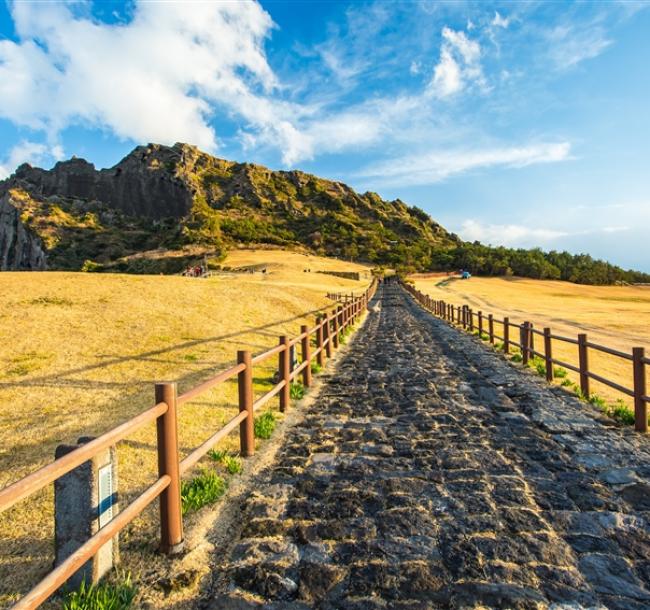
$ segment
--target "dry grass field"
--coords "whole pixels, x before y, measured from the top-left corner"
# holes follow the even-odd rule
[[[650,286],[588,286],[556,281],[545,281],[520,278],[489,278],[473,277],[469,280],[454,279],[448,282],[444,276],[423,279],[416,276],[414,285],[424,293],[457,305],[468,304],[477,312],[492,313],[498,320],[508,315],[512,323],[531,321],[538,330],[549,326],[555,334],[575,338],[578,333],[587,333],[589,341],[630,353],[632,348],[638,346],[650,347]],[[590,349],[590,370],[629,388],[632,387],[632,363]],[[553,345],[554,357],[578,365],[577,346],[554,340]],[[592,380],[592,391],[609,400],[623,398],[631,406],[631,398]],[[537,336],[536,350],[543,351],[543,341]],[[495,333],[502,336],[502,324],[495,324]],[[570,372],[571,379],[577,382],[577,376]],[[518,341],[518,335],[512,338]]]
[[[99,435],[152,405],[154,381],[177,380],[180,393],[234,363],[237,349],[251,349],[255,354],[277,344],[279,334],[298,335],[300,324],[313,324],[317,311],[332,304],[325,297],[326,291],[360,291],[370,279],[356,282],[320,273],[316,270],[369,271],[360,265],[278,250],[234,250],[224,264],[233,267],[265,263],[268,273],[222,274],[206,279],[171,276],[137,276],[72,273],[0,273],[0,454],[0,489],[52,460],[57,444],[75,442],[80,435]],[[51,488],[5,512],[0,519],[0,607],[4,607],[33,584],[52,567],[53,495]],[[236,383],[227,383],[183,408],[179,423],[180,447],[185,455],[237,412]],[[119,469],[121,501],[126,503],[154,479],[156,474],[155,431],[153,424],[119,445]],[[156,526],[157,511],[154,505],[121,536],[124,565],[136,572],[155,568]],[[253,375],[257,394],[271,387],[272,369],[260,367]],[[236,451],[238,436],[234,433],[222,447]]]

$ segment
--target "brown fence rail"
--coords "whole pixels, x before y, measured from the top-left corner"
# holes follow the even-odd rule
[[[635,347],[628,353],[591,342],[584,333],[578,334],[576,339],[554,334],[550,328],[535,329],[532,323],[528,321],[518,324],[510,322],[509,318],[498,319],[481,311],[476,312],[467,305],[456,305],[430,297],[408,283],[402,283],[406,290],[414,297],[417,302],[436,316],[469,332],[477,331],[482,338],[485,334],[492,345],[497,340],[502,341],[504,354],[508,354],[513,346],[521,351],[523,364],[526,365],[535,356],[544,360],[547,381],[552,382],[554,378],[554,365],[561,366],[578,374],[581,394],[587,399],[591,397],[590,380],[596,381],[634,399],[634,413],[635,429],[640,432],[648,433],[648,404],[650,400],[646,388],[646,365],[650,364],[643,347]],[[589,354],[591,349],[632,363],[633,388],[629,388],[595,373],[589,367]],[[566,343],[577,346],[578,365],[565,362],[553,357],[553,341]],[[542,351],[536,349],[536,336],[543,347]],[[495,330],[495,324],[500,331],[500,336]]]
[[[377,283],[375,279],[359,296],[327,295],[332,298],[343,302],[330,312],[320,315],[312,328],[303,325],[299,335],[292,339],[281,335],[279,345],[253,357],[250,351],[237,351],[237,364],[181,395],[177,395],[176,383],[160,383],[155,385],[155,404],[142,413],[44,467],[0,490],[0,512],[4,511],[91,459],[101,451],[117,443],[154,420],[157,426],[158,479],[131,503],[43,579],[26,595],[13,606],[13,610],[25,610],[35,608],[45,601],[108,542],[137,517],[156,499],[160,499],[160,546],[163,553],[171,554],[181,549],[183,542],[183,527],[180,490],[181,476],[189,470],[219,442],[235,429],[239,427],[241,456],[248,457],[254,455],[254,413],[278,394],[280,411],[284,411],[289,407],[291,381],[300,375],[306,388],[312,384],[311,364],[314,358],[321,367],[339,345],[339,334],[349,328],[360,318],[376,291]],[[179,407],[234,376],[238,377],[239,413],[181,461],[178,446],[177,413]],[[253,401],[253,366],[276,355],[278,359],[279,381],[270,391]],[[290,346],[301,345],[302,363],[291,371]],[[311,339],[315,335],[317,347],[312,350]]]

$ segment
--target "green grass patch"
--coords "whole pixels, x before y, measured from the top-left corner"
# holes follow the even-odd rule
[[[299,400],[303,398],[305,394],[305,389],[303,385],[299,383],[290,383],[290,395],[291,399],[295,400]]]
[[[184,360],[190,362],[194,362],[198,361],[199,357],[198,355],[194,354],[187,354],[183,356],[183,358]]]
[[[210,450],[207,455],[212,460],[223,465],[227,472],[232,475],[240,474],[243,468],[241,459],[237,456],[228,455],[225,450]]]
[[[624,424],[634,424],[635,420],[634,412],[620,399],[608,407],[608,415],[609,415],[618,421]]]
[[[602,409],[606,408],[607,404],[604,398],[603,398],[597,394],[593,394],[589,397],[588,401],[593,405],[598,407]]]
[[[218,500],[226,492],[226,484],[224,479],[211,470],[205,469],[199,475],[188,481],[183,481],[181,485],[181,496],[182,510],[183,514],[195,511],[206,505],[211,504]]]
[[[212,449],[208,451],[207,456],[214,461],[218,463],[221,463],[227,455],[227,450],[218,450]]]
[[[557,378],[563,379],[567,378],[568,372],[567,370],[561,367],[555,367],[554,370],[554,377]]]
[[[518,363],[523,361],[523,359],[522,355],[518,353],[513,353],[510,359],[513,363],[514,362]]]
[[[131,607],[136,594],[136,588],[131,582],[130,576],[127,575],[123,582],[116,584],[108,583],[90,584],[88,586],[84,580],[78,590],[71,592],[66,595],[62,605],[63,610],[125,610]]]
[[[266,439],[270,438],[276,426],[277,419],[274,413],[270,410],[265,412],[254,420],[254,433],[257,438]]]
[[[540,376],[546,376],[546,366],[545,362],[541,357],[534,356],[531,363],[532,365]]]
[[[312,362],[311,366],[311,370],[312,374],[319,374],[322,370],[322,366],[320,365],[316,362]]]
[[[243,468],[242,461],[239,457],[235,456],[224,456],[223,463],[227,472],[232,475],[240,474]]]
[[[562,380],[561,385],[561,386],[566,387],[570,387],[574,386],[574,382],[567,378],[566,378]]]

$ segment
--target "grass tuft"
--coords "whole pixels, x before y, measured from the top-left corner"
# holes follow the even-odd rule
[[[183,514],[195,511],[206,505],[213,503],[221,497],[226,492],[226,484],[224,479],[211,470],[205,469],[199,475],[188,481],[183,481],[181,485],[181,496],[182,510]]]
[[[561,367],[555,367],[554,370],[554,377],[564,379],[566,378],[568,374],[567,370]]]
[[[510,358],[512,362],[514,362],[518,363],[523,361],[523,358],[521,354],[517,353],[515,353]]]
[[[305,394],[305,389],[303,385],[299,383],[290,383],[290,395],[291,399],[298,400],[302,399]]]
[[[320,365],[316,362],[312,362],[311,366],[311,370],[312,374],[319,374],[322,370],[322,366]]]
[[[87,585],[84,580],[78,590],[68,593],[65,598],[62,606],[63,610],[124,610],[129,609],[136,595],[136,588],[131,582],[130,575],[127,575],[123,582],[118,584],[103,583]]]
[[[223,465],[228,473],[232,475],[238,474],[242,472],[243,467],[241,459],[237,456],[228,455],[226,450],[210,450],[207,455],[212,460]]]
[[[270,438],[276,426],[277,419],[274,413],[270,410],[265,412],[254,420],[254,433],[257,438],[266,439]]]

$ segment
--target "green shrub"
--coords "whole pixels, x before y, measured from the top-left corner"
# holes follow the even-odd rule
[[[523,361],[523,358],[521,354],[517,353],[515,353],[510,358],[512,362],[516,362],[518,363]]]
[[[270,438],[276,426],[276,415],[270,410],[265,412],[254,420],[254,433],[257,438],[266,439]]]
[[[79,271],[86,272],[97,272],[102,270],[103,266],[100,264],[93,261],[89,259],[85,259]]]
[[[588,401],[593,405],[598,407],[602,409],[606,407],[606,403],[605,399],[596,394],[592,394],[589,398]]]
[[[588,397],[584,394],[579,386],[574,384],[574,391],[579,400],[584,401],[588,401]]]
[[[610,406],[609,411],[609,415],[618,421],[625,424],[634,424],[635,420],[635,416],[633,411],[620,399]]]
[[[568,373],[569,372],[565,369],[561,367],[555,367],[554,370],[554,377],[563,379],[567,377]]]
[[[536,356],[532,359],[532,366],[535,367],[537,373],[541,376],[545,376],[546,374],[546,365],[544,360]]]
[[[219,463],[223,462],[223,461],[227,454],[227,450],[216,450],[212,449],[208,451],[207,456],[214,461]]]
[[[322,371],[322,367],[316,362],[312,362],[311,366],[311,370],[312,374],[318,374]]]
[[[302,399],[305,394],[305,388],[299,383],[290,383],[290,395],[291,399],[298,400]]]
[[[499,341],[497,341],[494,346],[496,350],[501,351],[503,351],[504,347],[504,346],[503,342]]]
[[[123,582],[118,584],[103,583],[87,585],[84,580],[79,589],[75,591],[68,593],[65,598],[62,606],[63,610],[124,610],[129,609],[136,595],[136,589],[131,582],[130,575],[127,575]]]
[[[205,468],[199,475],[188,481],[183,481],[181,485],[181,494],[182,510],[183,514],[197,510],[206,505],[213,503],[221,497],[226,492],[226,484],[222,477],[219,476],[214,472]]]
[[[232,475],[241,473],[242,469],[242,462],[240,458],[236,456],[229,456],[225,450],[215,451],[217,450],[210,450],[207,455],[215,462],[223,464],[227,472]]]
[[[225,456],[223,459],[223,463],[226,469],[229,474],[233,475],[241,473],[243,468],[241,459],[236,456]]]

